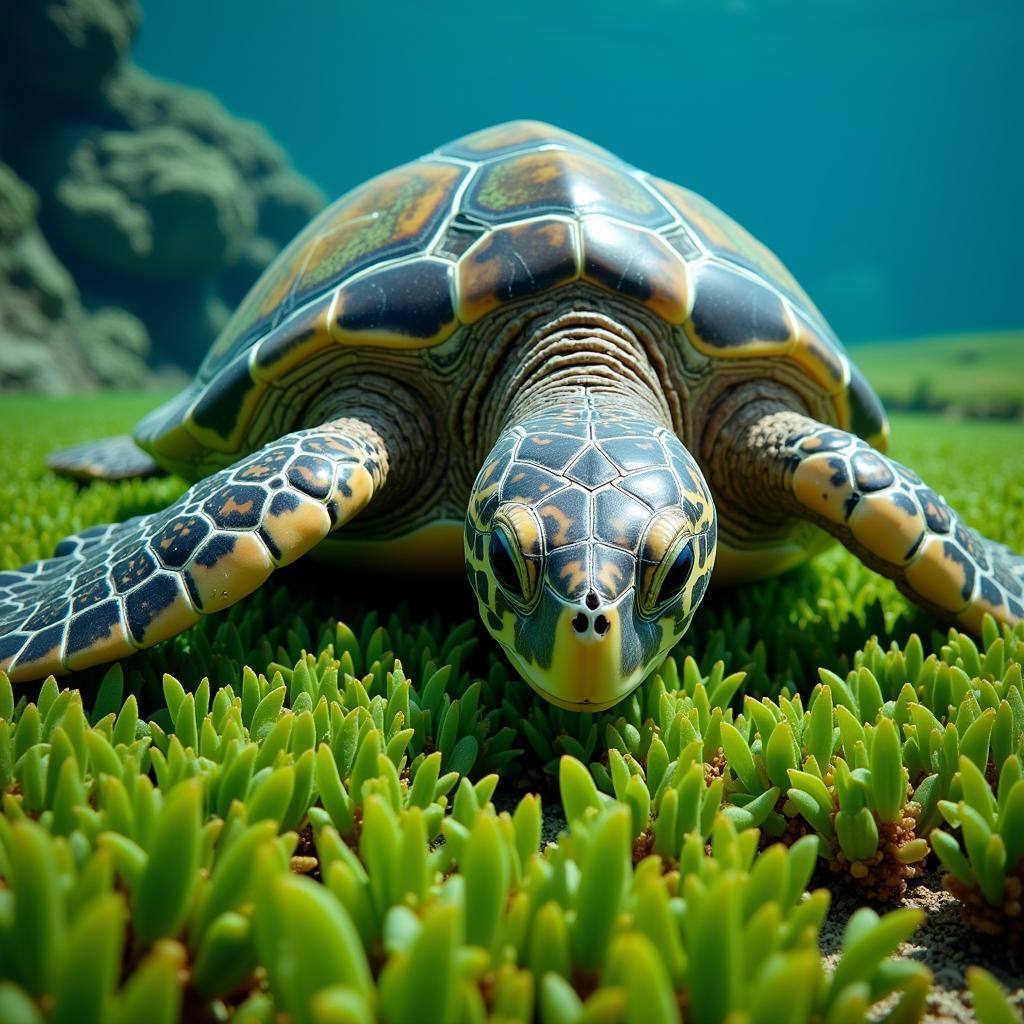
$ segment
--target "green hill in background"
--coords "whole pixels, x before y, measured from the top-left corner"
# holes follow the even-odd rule
[[[851,356],[876,389],[889,410],[947,411],[978,418],[1024,418],[1024,330],[921,338],[888,342],[863,343],[849,346]]]

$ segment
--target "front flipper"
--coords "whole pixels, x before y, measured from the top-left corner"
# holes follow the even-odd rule
[[[288,435],[211,477],[200,481],[164,512],[105,527],[95,527],[59,543],[54,558],[0,574],[0,667],[16,682],[61,673],[120,658],[185,630],[202,615],[221,610],[258,588],[275,568],[289,564],[362,510],[384,483],[389,465],[381,436],[361,421],[348,419]]]
[[[87,442],[52,453],[46,460],[47,467],[59,474],[82,480],[107,480],[114,481],[152,476],[164,473],[164,469],[128,436],[117,436],[109,438]]]
[[[1006,547],[976,534],[917,474],[875,450],[858,437],[791,412],[774,412],[757,419],[749,417],[744,429],[733,434],[729,461],[734,470],[746,463],[749,484],[755,496],[823,526],[870,567],[891,578],[911,600],[975,633],[980,633],[983,614],[989,612],[998,622],[1014,624],[1024,618],[1024,559]]]

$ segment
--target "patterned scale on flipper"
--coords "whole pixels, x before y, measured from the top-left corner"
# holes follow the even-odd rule
[[[868,564],[893,579],[907,596],[977,634],[986,611],[1005,624],[1024,620],[1024,558],[1003,545],[983,537],[966,525],[949,505],[914,472],[874,450],[860,438],[789,413],[777,455],[786,460],[786,477],[793,495],[806,510]]]
[[[221,610],[259,587],[274,569],[290,563],[365,507],[387,476],[388,458],[378,434],[357,420],[343,420],[281,438],[226,470],[200,481],[164,512],[94,528],[60,542],[52,558],[0,575],[0,667],[15,681],[76,670],[127,655],[185,630],[202,615]]]

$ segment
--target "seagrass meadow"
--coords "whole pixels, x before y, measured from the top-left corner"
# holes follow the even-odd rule
[[[115,666],[16,688],[0,673],[0,1017],[3,1024],[212,1021],[310,1024],[498,1021],[549,1024],[917,1021],[950,1018],[997,1024],[1019,1020],[1024,934],[1024,633],[987,622],[981,639],[943,629],[845,551],[832,550],[808,567],[753,587],[711,593],[685,640],[633,696],[601,715],[582,716],[546,705],[516,677],[476,620],[467,587],[412,575],[361,579],[307,559],[225,613]],[[101,395],[65,400],[5,396],[0,415],[0,569],[46,556],[67,533],[162,508],[184,489],[174,478],[80,487],[43,470],[44,454],[61,445],[126,430],[158,397]],[[893,417],[894,455],[923,474],[984,534],[1024,551],[1024,430],[1019,423],[975,422],[907,414]]]

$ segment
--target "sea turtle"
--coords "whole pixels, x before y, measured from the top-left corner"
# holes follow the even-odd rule
[[[118,478],[167,468],[197,482],[165,512],[85,531],[58,544],[53,558],[0,575],[0,666],[16,681],[80,669],[146,648],[238,600],[308,550],[427,568],[463,560],[484,622],[528,683],[556,705],[590,711],[607,708],[632,690],[686,630],[711,578],[736,582],[782,572],[837,538],[921,605],[974,631],[986,612],[1009,624],[1024,616],[1024,559],[973,532],[916,474],[886,457],[887,423],[880,403],[810,300],[774,255],[694,192],[635,170],[594,144],[543,123],[514,122],[472,134],[354,189],[315,219],[265,272],[210,351],[191,387],[139,423],[133,438],[89,444],[54,457],[51,466],[84,477]]]

